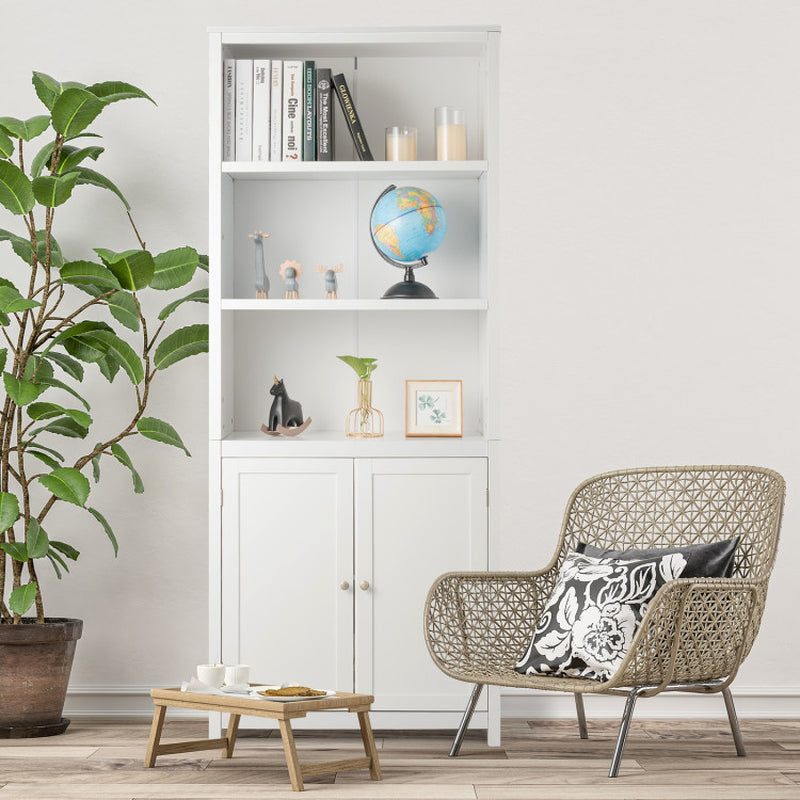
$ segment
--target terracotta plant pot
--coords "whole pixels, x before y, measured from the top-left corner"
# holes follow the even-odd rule
[[[62,717],[64,703],[77,640],[82,635],[82,619],[48,618],[44,624],[36,624],[35,620],[26,618],[21,625],[0,625],[0,731],[0,738],[23,738],[61,734],[69,724],[69,720]]]

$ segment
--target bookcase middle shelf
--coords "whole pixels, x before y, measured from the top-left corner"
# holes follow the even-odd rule
[[[263,178],[286,180],[332,179],[337,180],[367,178],[374,179],[383,178],[390,181],[405,180],[414,178],[427,179],[437,178],[472,179],[480,178],[488,172],[488,160],[471,161],[411,161],[405,162],[365,161],[301,162],[297,163],[277,162],[222,162],[222,173],[236,180],[259,180]]]

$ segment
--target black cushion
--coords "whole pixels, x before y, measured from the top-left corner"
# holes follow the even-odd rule
[[[603,549],[581,542],[575,548],[576,552],[595,557],[626,559],[639,559],[679,553],[685,557],[687,563],[682,573],[682,577],[730,577],[733,573],[735,549],[740,537],[736,536],[730,539],[711,543],[663,548],[629,549],[621,550]]]

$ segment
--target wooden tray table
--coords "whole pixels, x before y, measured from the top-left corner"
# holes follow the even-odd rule
[[[255,698],[183,692],[178,688],[151,689],[155,710],[144,764],[146,768],[154,767],[158,755],[181,753],[222,747],[222,758],[232,758],[240,717],[246,715],[276,719],[279,725],[292,788],[296,791],[303,791],[303,777],[346,770],[369,769],[372,780],[381,780],[381,770],[369,718],[370,707],[374,699],[372,695],[343,693],[297,701],[275,701]],[[343,708],[357,714],[366,756],[359,758],[300,764],[290,720],[304,717],[310,712]],[[230,714],[225,736],[217,739],[202,739],[166,744],[159,744],[167,707],[188,708],[211,712],[221,712]]]

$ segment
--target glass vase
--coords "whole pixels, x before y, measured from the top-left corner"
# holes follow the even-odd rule
[[[346,421],[346,436],[353,438],[373,438],[382,437],[384,432],[383,414],[372,406],[372,380],[358,380],[358,406],[349,412]]]

